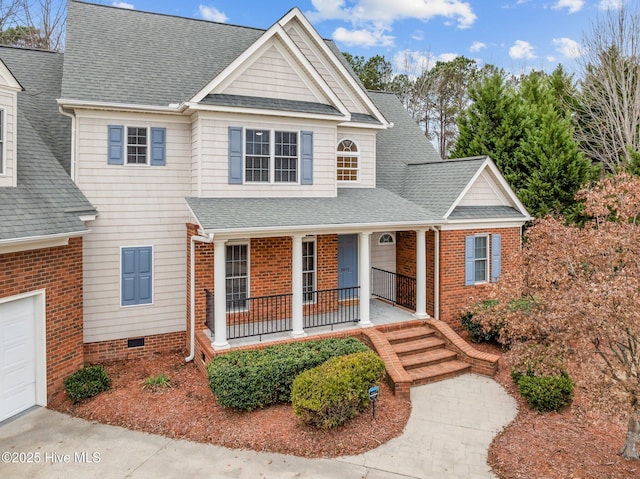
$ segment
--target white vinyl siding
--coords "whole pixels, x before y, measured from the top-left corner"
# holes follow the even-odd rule
[[[2,116],[2,141],[0,147],[0,187],[12,187],[17,185],[17,175],[15,157],[16,159],[16,150],[15,146],[16,136],[15,112],[16,94],[2,91],[0,91],[0,112]]]
[[[278,42],[271,46],[235,79],[231,85],[220,92],[225,94],[262,97],[312,102],[327,103],[327,98],[317,96],[316,92],[312,91],[302,78],[307,75],[302,73],[299,65],[296,71],[295,67],[295,61],[290,53],[285,56],[281,51],[285,48]]]
[[[201,164],[198,168],[201,175],[198,180],[200,187],[200,197],[263,197],[336,196],[335,162],[336,136],[336,127],[327,126],[326,122],[313,122],[302,120],[286,120],[274,118],[267,118],[257,121],[256,117],[248,115],[229,115],[219,116],[209,113],[200,113],[193,127],[198,129],[200,153],[196,156]],[[228,163],[229,145],[229,127],[241,127],[245,129],[298,132],[299,150],[301,146],[300,131],[313,131],[313,185],[302,185],[298,182],[264,182],[236,184],[229,184],[229,167]],[[299,159],[298,164],[299,171],[301,167]]]
[[[460,206],[476,206],[480,205],[487,206],[495,206],[510,205],[510,202],[507,198],[506,194],[502,191],[496,179],[489,172],[485,170],[480,175],[465,194],[458,204]]]
[[[304,31],[302,27],[297,21],[291,21],[287,26],[287,32],[297,46],[303,53],[333,91],[343,103],[350,112],[357,113],[369,113],[368,109],[356,95],[352,88],[348,85],[346,81],[334,74],[334,68],[331,61],[326,56],[318,47],[313,44],[306,34],[300,33]]]
[[[77,184],[98,211],[97,219],[88,223],[91,233],[84,238],[84,333],[86,342],[91,342],[181,331],[185,329],[184,314],[186,306],[186,266],[185,225],[190,218],[184,199],[190,195],[191,171],[191,126],[187,120],[159,115],[137,115],[78,112],[77,123],[78,152],[76,162]],[[107,147],[107,128],[109,124],[135,124],[166,129],[166,166],[149,168],[115,168],[104,160]],[[121,286],[120,267],[120,250],[123,245],[147,245],[153,243],[153,304],[129,308],[120,307]]]

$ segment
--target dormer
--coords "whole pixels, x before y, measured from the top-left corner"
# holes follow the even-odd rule
[[[22,87],[4,63],[0,61],[0,187],[17,187],[17,130],[16,125],[17,121],[16,117],[17,113],[17,93],[22,90]]]

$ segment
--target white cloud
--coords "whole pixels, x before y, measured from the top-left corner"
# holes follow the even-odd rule
[[[487,47],[488,46],[484,43],[479,41],[474,41],[470,47],[469,50],[472,52],[477,52]]]
[[[358,29],[350,30],[339,26],[333,33],[332,38],[336,41],[344,44],[348,46],[358,46],[365,47],[382,46],[384,47],[393,45],[394,37],[387,35],[381,30]]]
[[[203,19],[216,22],[223,23],[227,22],[229,19],[224,13],[220,11],[216,8],[212,6],[208,6],[200,4],[198,8],[201,15]]]
[[[434,67],[438,61],[447,62],[452,61],[460,55],[456,53],[443,53],[438,55],[434,55],[429,52],[407,50],[397,52],[393,58],[393,70],[398,73],[403,73],[413,77],[419,76],[422,72],[427,71]]]
[[[553,44],[557,46],[556,50],[565,58],[574,59],[580,57],[583,53],[583,49],[579,43],[572,39],[564,37],[560,38],[553,38]]]
[[[327,20],[342,20],[349,21],[356,26],[364,23],[383,24],[390,27],[395,21],[407,19],[417,19],[425,22],[436,17],[442,17],[457,22],[458,28],[469,28],[477,18],[471,7],[470,3],[460,0],[395,0],[391,2],[380,0],[354,0],[353,5],[345,6],[345,0],[311,0],[315,10],[305,13],[309,20],[313,22]]]
[[[457,53],[443,53],[435,57],[437,61],[448,62],[453,60],[459,56]]]
[[[424,38],[424,33],[422,30],[418,30],[410,37],[414,40],[418,41],[422,41]]]
[[[520,40],[517,40],[513,46],[509,50],[509,56],[514,59],[531,59],[536,58],[533,46],[528,42]]]
[[[554,63],[558,60],[557,59],[556,57],[552,55],[548,55],[546,58],[549,63]]]
[[[598,6],[599,9],[604,10],[616,10],[622,8],[623,4],[624,4],[624,0],[600,0]]]
[[[128,9],[134,9],[134,5],[129,3],[123,2],[114,2],[113,1],[112,6],[119,8]]]
[[[579,11],[583,8],[585,1],[583,0],[557,0],[557,2],[553,5],[552,9],[560,9],[567,8],[569,14],[575,13]]]

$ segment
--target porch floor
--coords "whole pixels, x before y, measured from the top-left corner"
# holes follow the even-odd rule
[[[391,304],[372,297],[370,301],[370,319],[374,326],[406,322],[415,319],[413,313],[400,307],[395,307]],[[262,343],[290,338],[290,332],[283,332],[279,333],[265,334],[258,336],[230,339],[228,341],[231,347],[243,346]],[[335,331],[341,331],[360,328],[359,323],[343,323],[338,324],[308,328],[304,329],[307,336],[312,336]],[[209,335],[210,330],[206,330]]]

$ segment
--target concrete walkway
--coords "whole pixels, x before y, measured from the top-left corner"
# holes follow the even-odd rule
[[[515,417],[516,403],[495,381],[485,377],[468,374],[457,378],[413,388],[411,394],[413,407],[410,419],[403,434],[378,448],[358,456],[314,460],[285,455],[228,449],[127,430],[122,428],[88,422],[45,409],[37,409],[0,426],[0,478],[106,478],[187,478],[191,477],[231,479],[280,478],[392,479],[396,478],[475,479],[495,477],[486,465],[487,449],[494,435]]]

